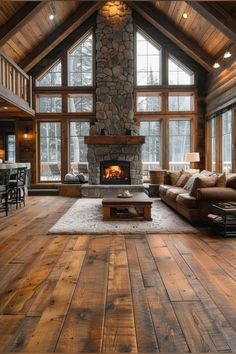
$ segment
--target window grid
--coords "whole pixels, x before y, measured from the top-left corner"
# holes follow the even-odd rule
[[[191,120],[170,120],[169,123],[169,169],[173,170],[181,168],[186,168],[190,165],[184,161],[185,154],[191,151]]]
[[[142,145],[142,162],[148,164],[154,164],[158,166],[160,166],[161,162],[161,122],[159,121],[144,121],[140,123],[140,134],[145,136],[145,144]]]
[[[225,172],[232,172],[232,110],[228,110],[227,112],[223,113],[222,118],[222,170]]]
[[[84,142],[84,136],[88,136],[89,134],[90,123],[88,121],[80,122],[72,122],[71,120],[70,125],[70,168],[72,171],[76,170],[75,171],[79,170],[78,165],[78,164],[83,163],[87,164],[87,146]]]
[[[154,93],[156,92],[152,93],[137,93],[136,98],[136,108],[137,112],[160,112],[161,110],[161,106],[162,96],[158,93]]]
[[[172,94],[170,93],[168,97],[168,109],[170,112],[185,111],[194,111],[194,96],[191,94],[180,94],[182,95]]]
[[[194,84],[194,75],[190,70],[186,68],[180,63],[175,59],[169,57],[168,62],[168,84],[171,85],[190,85]]]
[[[62,97],[58,95],[59,96],[53,95],[42,95],[38,96],[38,112],[43,113],[57,113],[62,112]]]
[[[93,95],[91,94],[83,94],[79,95],[69,95],[68,100],[68,108],[69,112],[73,113],[74,112],[82,113],[83,112],[93,112]]]
[[[60,62],[56,64],[45,74],[40,79],[36,80],[36,85],[42,87],[40,86],[49,87],[61,86],[61,81],[62,83],[61,76],[61,62]]]
[[[211,127],[210,131],[211,143],[211,167],[212,171],[216,171],[216,135],[217,137],[216,130],[217,132],[216,127],[217,122],[216,118],[215,118],[211,120]]]

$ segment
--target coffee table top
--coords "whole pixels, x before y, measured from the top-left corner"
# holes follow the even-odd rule
[[[102,203],[103,205],[108,204],[123,204],[121,205],[128,204],[126,205],[135,204],[152,204],[152,200],[146,193],[142,192],[136,192],[138,193],[133,193],[133,196],[131,197],[125,198],[119,197],[116,195],[108,195],[103,197]]]

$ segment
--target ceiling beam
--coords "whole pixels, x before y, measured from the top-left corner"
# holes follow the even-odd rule
[[[200,3],[196,1],[186,1],[189,5],[208,21],[223,33],[232,41],[236,44],[236,19],[229,13],[219,4],[214,2],[202,2]]]
[[[19,65],[25,72],[29,71],[57,46],[69,35],[88,18],[102,5],[98,2],[93,2],[89,1],[89,2],[80,3],[78,9],[68,18],[51,33],[47,37],[47,38],[41,41],[38,46],[33,49],[31,53],[30,53],[21,61]]]
[[[205,68],[206,70],[211,71],[215,60],[207,53],[191,38],[179,30],[175,24],[171,22],[169,18],[156,8],[155,4],[150,4],[135,2],[130,2],[129,6],[137,11],[144,18],[167,37],[170,39],[191,57]]]
[[[46,5],[46,2],[42,1],[43,2],[39,1],[34,2],[30,1],[31,2],[28,2],[21,8],[4,24],[0,27],[0,47],[2,46],[16,33],[41,10],[42,7]]]

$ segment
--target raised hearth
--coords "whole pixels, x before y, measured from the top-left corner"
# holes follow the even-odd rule
[[[130,136],[126,135],[110,136],[112,135],[106,136],[99,135],[95,136],[85,136],[84,140],[85,144],[91,145],[89,144],[104,145],[108,144],[111,145],[117,145],[122,144],[129,145],[144,144],[145,142],[145,137],[143,136]]]

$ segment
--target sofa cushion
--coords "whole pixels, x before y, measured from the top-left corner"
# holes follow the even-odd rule
[[[226,186],[226,187],[236,189],[236,174],[232,174],[228,179],[227,177]]]
[[[217,175],[217,180],[216,187],[225,187],[226,185],[226,174],[225,172]]]
[[[194,209],[198,208],[197,202],[196,198],[189,195],[189,193],[182,193],[177,196],[176,201],[177,203],[187,208]]]
[[[194,173],[196,174],[192,175],[184,186],[184,190],[185,189],[189,192],[190,192],[193,186],[193,184],[195,180],[197,177],[201,177],[202,175],[199,173]]]
[[[215,187],[217,182],[217,175],[213,175],[211,176],[204,176],[195,178],[194,182],[190,191],[189,190],[189,195],[194,197],[195,195],[196,197],[196,192],[198,188],[204,188],[211,187]]]
[[[182,188],[178,187],[173,187],[169,189],[168,189],[166,193],[166,196],[173,201],[176,201],[176,199],[178,195],[178,194],[182,193],[186,193],[186,190]]]
[[[174,186],[176,185],[176,183],[181,175],[182,174],[182,170],[178,171],[170,171],[169,173],[171,185]]]
[[[193,174],[191,174],[187,172],[183,172],[178,179],[176,183],[176,186],[179,187],[184,187],[184,186],[192,175]]]
[[[172,185],[168,185],[164,184],[165,185],[160,185],[159,188],[159,193],[163,195],[166,195],[167,190],[171,188],[173,188],[173,186]]]

